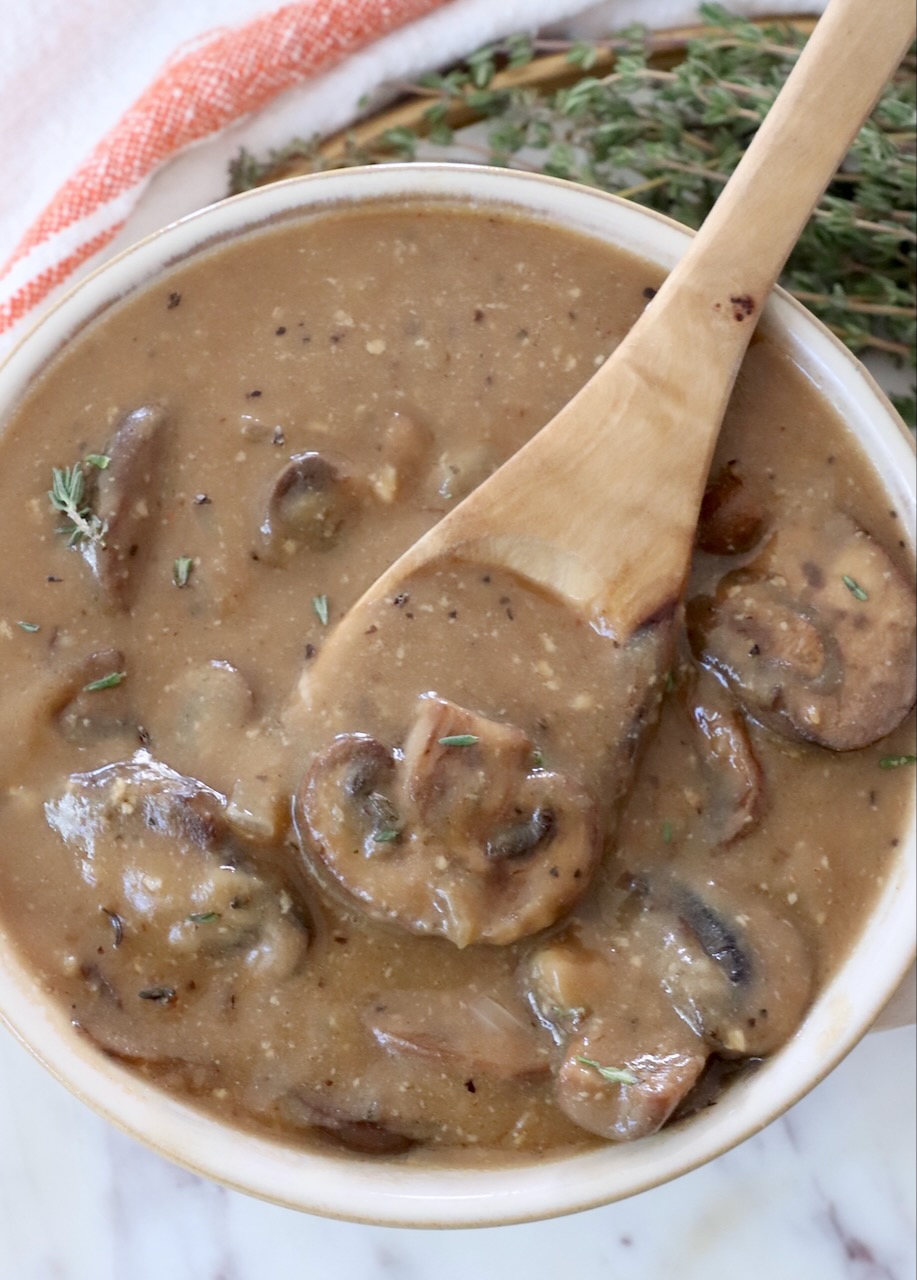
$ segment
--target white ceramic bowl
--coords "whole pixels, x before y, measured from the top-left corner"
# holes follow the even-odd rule
[[[812,1088],[867,1031],[913,961],[915,942],[915,827],[913,812],[896,863],[856,947],[819,997],[794,1039],[752,1076],[731,1088],[716,1106],[636,1144],[612,1145],[585,1154],[493,1169],[404,1166],[364,1157],[317,1155],[233,1130],[158,1091],[105,1058],[72,1030],[64,1012],[52,1004],[0,931],[0,1017],[50,1071],[87,1104],[162,1154],[208,1177],[271,1201],[328,1216],[384,1224],[448,1227],[516,1222],[548,1217],[621,1199],[688,1171],[751,1136]],[[337,172],[280,183],[210,207],[145,240],[85,280],[42,320],[0,368],[0,422],[39,371],[73,333],[119,298],[206,244],[295,210],[386,198],[413,202],[444,199],[508,206],[603,240],[669,269],[686,248],[690,234],[672,221],[627,202],[556,180],[500,170],[444,165],[403,165]],[[905,538],[915,544],[914,452],[906,429],[864,368],[800,306],[779,291],[769,303],[762,323],[837,408],[867,452],[901,518]]]

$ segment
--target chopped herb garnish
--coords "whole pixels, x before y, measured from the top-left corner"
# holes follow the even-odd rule
[[[207,924],[212,923],[220,918],[221,913],[210,911],[211,912],[188,914],[187,921],[195,924]]]
[[[323,626],[327,626],[329,622],[329,602],[327,594],[313,597],[312,603],[313,609],[320,622]]]
[[[913,764],[917,764],[917,756],[910,754],[903,754],[883,757],[879,762],[879,766],[884,769],[892,769]]]
[[[637,1077],[632,1072],[625,1068],[603,1065],[593,1059],[577,1055],[576,1061],[597,1071],[600,1076],[608,1082],[626,1085],[634,1085],[638,1083]]]
[[[188,584],[193,566],[193,561],[191,557],[181,556],[175,560],[173,568],[173,580],[175,585],[180,588],[184,588]]]
[[[668,844],[672,842],[674,834],[674,828],[672,822],[667,820],[662,823],[662,838],[664,843]]]
[[[107,455],[91,453],[85,456],[85,462],[99,470],[105,470],[110,466],[111,458]]]
[[[85,478],[81,465],[77,462],[73,467],[61,468],[52,468],[52,488],[47,492],[53,508],[64,515],[70,523],[70,527],[64,526],[60,531],[69,534],[68,545],[75,546],[84,540],[104,548],[105,525],[91,510],[86,500],[86,489]]]
[[[40,631],[40,625],[36,623],[20,620],[16,623],[24,632],[33,633]]]
[[[586,1011],[584,1007],[567,1007],[551,1006],[551,1012],[552,1016],[557,1019],[570,1020],[576,1022],[585,1017]]]
[[[536,769],[543,769],[545,764],[545,758],[543,753],[540,748],[535,748],[533,752],[533,767]]]
[[[113,672],[89,683],[84,686],[84,691],[91,692],[103,690],[115,687],[121,684],[126,677],[126,672]]]
[[[459,734],[442,737],[438,741],[441,746],[451,747],[465,747],[477,744],[480,740],[478,736],[470,734]]]
[[[174,988],[166,986],[155,986],[141,990],[138,994],[140,999],[165,1004],[171,1003],[176,998],[176,992]]]
[[[388,828],[373,832],[372,838],[375,843],[392,843],[399,837],[400,831],[396,828]]]
[[[844,574],[842,578],[843,583],[856,599],[862,602],[869,600],[868,594],[853,578],[848,575]]]

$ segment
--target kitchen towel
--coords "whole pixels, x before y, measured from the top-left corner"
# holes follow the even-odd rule
[[[244,145],[261,152],[292,137],[327,133],[354,120],[366,95],[457,59],[490,40],[559,23],[573,33],[594,34],[637,21],[656,28],[697,20],[697,6],[682,0],[614,0],[595,6],[580,0],[402,0],[305,0],[281,5],[258,0],[98,0],[12,0],[5,12],[0,48],[0,113],[3,178],[0,196],[0,355],[77,278],[144,234],[225,194],[227,162]],[[732,10],[746,14],[819,10],[818,0],[733,0]]]

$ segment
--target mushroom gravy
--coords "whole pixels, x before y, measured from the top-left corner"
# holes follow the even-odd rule
[[[92,322],[32,387],[0,439],[0,725],[0,921],[83,1034],[130,1069],[232,1121],[288,1139],[404,1158],[529,1153],[644,1135],[710,1101],[722,1074],[780,1048],[856,935],[880,887],[912,804],[914,610],[910,554],[873,475],[831,410],[789,360],[762,337],[752,343],[730,407],[704,505],[685,616],[650,629],[621,657],[611,640],[526,583],[482,566],[446,564],[383,605],[341,688],[313,688],[309,674],[335,621],[395,557],[544,424],[608,354],[660,284],[661,272],[606,247],[511,214],[433,205],[414,213],[385,206],[287,221],[202,252]]]

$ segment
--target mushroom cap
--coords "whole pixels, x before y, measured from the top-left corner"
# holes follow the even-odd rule
[[[729,461],[722,466],[707,484],[702,502],[696,537],[696,545],[705,552],[720,555],[731,555],[750,551],[759,540],[765,528],[766,518],[763,506],[746,487],[735,461]]]
[[[95,478],[94,508],[105,529],[104,544],[82,542],[81,549],[101,590],[104,602],[110,610],[117,611],[129,608],[136,594],[140,574],[156,528],[156,515],[160,500],[162,467],[169,416],[163,405],[151,404],[137,407],[122,418],[105,450],[110,463]]]
[[[700,811],[703,815],[703,835],[713,844],[725,847],[753,831],[757,825],[766,804],[765,778],[751,741],[746,720],[729,695],[715,679],[702,675],[685,687],[683,695],[701,776],[704,785]]]
[[[575,920],[532,952],[527,977],[534,1004],[563,1047],[564,1060],[556,1081],[557,1104],[574,1122],[603,1137],[625,1141],[656,1132],[683,1103],[703,1071],[711,1052],[730,1059],[771,1053],[793,1034],[810,1002],[813,978],[812,961],[800,932],[759,896],[737,895],[710,883],[697,885],[667,875],[635,879],[616,909]]]
[[[336,544],[347,522],[355,518],[361,499],[360,489],[344,459],[312,451],[291,456],[270,486],[260,527],[262,555],[274,564],[285,564],[302,547],[316,552],[328,550]]]
[[[534,767],[534,746],[523,732],[431,696],[424,696],[402,753],[359,733],[339,736],[315,758],[297,797],[294,814],[303,851],[374,918],[420,934],[440,935],[460,947],[479,942],[506,945],[551,925],[567,911],[586,889],[602,852],[597,806],[584,787],[568,776]]]
[[[786,737],[807,740],[838,751],[862,748],[892,732],[912,707],[917,693],[915,590],[884,550],[850,519],[840,513],[821,526],[795,525],[778,530],[751,564],[723,578],[714,597],[698,596],[688,606],[688,634],[696,658],[724,678],[743,709],[763,724]]]
[[[110,1052],[151,1063],[167,1060],[200,1066],[207,1059],[188,1058],[188,1021],[215,1017],[230,998],[253,1003],[263,1001],[304,963],[310,939],[305,907],[280,877],[262,865],[251,845],[237,839],[226,818],[225,800],[220,794],[139,751],[131,758],[85,774],[72,774],[63,793],[45,804],[46,819],[78,866],[91,906],[79,929],[90,972],[73,1014],[85,1031]],[[171,992],[162,1002],[150,992]]]

